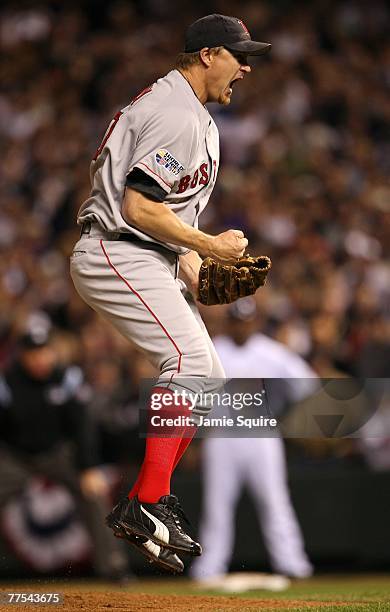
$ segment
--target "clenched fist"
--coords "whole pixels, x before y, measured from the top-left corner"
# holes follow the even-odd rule
[[[231,263],[233,262],[243,255],[248,244],[248,241],[241,230],[231,229],[216,236],[212,237],[210,247],[207,255],[222,262]]]

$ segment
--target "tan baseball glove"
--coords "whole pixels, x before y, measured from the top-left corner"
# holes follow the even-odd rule
[[[266,256],[252,257],[245,255],[232,265],[219,263],[209,257],[202,262],[199,273],[199,280],[198,299],[202,304],[207,305],[228,304],[233,302],[242,297],[253,295],[257,289],[265,284],[266,278],[272,264],[270,258]]]

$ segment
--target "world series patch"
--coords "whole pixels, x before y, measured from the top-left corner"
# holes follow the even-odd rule
[[[184,168],[177,159],[173,157],[169,151],[165,149],[160,149],[156,152],[155,156],[157,163],[173,174],[178,176],[182,172]]]

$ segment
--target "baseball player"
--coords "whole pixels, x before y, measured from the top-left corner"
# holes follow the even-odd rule
[[[234,84],[249,74],[248,56],[264,54],[271,44],[253,41],[244,23],[236,18],[213,14],[200,19],[188,27],[185,39],[185,51],[179,55],[174,69],[138,94],[111,122],[91,164],[92,193],[81,207],[78,216],[82,234],[71,256],[71,274],[76,288],[83,299],[143,351],[160,373],[154,392],[160,394],[162,406],[169,403],[174,390],[188,389],[194,392],[208,390],[208,379],[223,379],[224,372],[199,314],[192,312],[182,294],[179,273],[190,291],[196,295],[201,256],[212,256],[224,262],[232,262],[244,254],[248,242],[241,230],[231,229],[215,236],[206,234],[198,229],[198,218],[208,202],[216,180],[219,162],[218,130],[205,106],[207,102],[230,103]],[[107,522],[117,536],[126,538],[146,556],[160,566],[175,572],[183,571],[183,563],[176,553],[182,551],[194,555],[201,555],[201,547],[182,528],[183,513],[176,497],[170,494],[171,475],[195,432],[177,428],[174,437],[148,436],[146,443],[145,458],[136,482],[128,496],[120,501],[107,518]],[[185,403],[174,407],[176,414],[186,414]],[[194,409],[194,422],[203,411]]]
[[[200,533],[205,543],[204,552],[201,558],[196,560],[191,569],[193,578],[205,585],[226,573],[232,555],[234,528],[234,510],[243,487],[247,485],[254,499],[266,547],[274,570],[285,575],[302,578],[312,575],[312,567],[305,553],[301,531],[291,502],[287,484],[285,454],[282,440],[278,437],[237,438],[208,437],[203,441],[204,507]],[[302,358],[280,343],[260,333],[256,333],[258,325],[255,299],[247,297],[228,307],[228,335],[215,337],[215,346],[228,378],[276,378],[289,379],[289,386],[284,393],[287,401],[298,401],[313,390],[313,384],[308,379],[317,378],[315,373]]]

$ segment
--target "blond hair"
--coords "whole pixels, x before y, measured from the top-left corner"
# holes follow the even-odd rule
[[[175,62],[175,69],[186,69],[194,65],[201,64],[200,54],[199,50],[195,52],[189,53],[183,52],[178,55]],[[217,55],[222,51],[223,47],[219,46],[220,47],[214,47],[209,50],[215,55]]]

